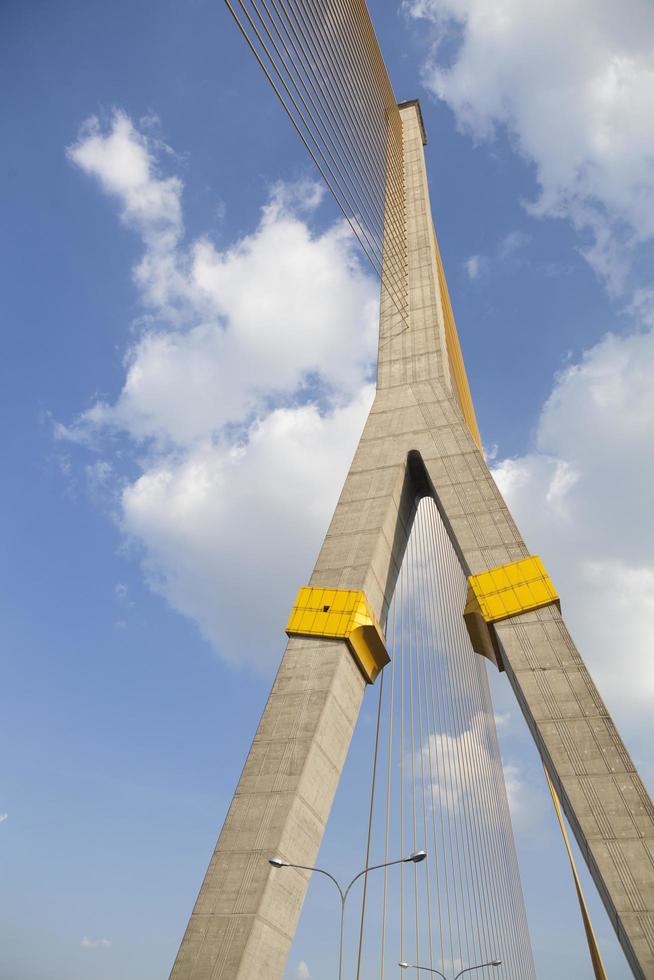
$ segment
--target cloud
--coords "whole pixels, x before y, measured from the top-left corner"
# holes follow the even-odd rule
[[[0,814],[0,824],[4,822],[8,819],[8,813],[4,812]]]
[[[97,117],[91,117],[84,125],[77,141],[66,150],[69,159],[87,173],[96,177],[104,191],[118,198],[122,205],[122,217],[126,224],[133,226],[144,235],[150,248],[168,249],[177,241],[183,231],[180,200],[182,184],[178,177],[163,178],[158,175],[156,157],[152,151],[157,143],[136,130],[128,116],[120,110],[114,110],[110,129],[104,133]]]
[[[654,694],[654,523],[651,518],[651,499],[654,482],[654,454],[651,449],[654,426],[654,332],[639,331],[620,337],[610,334],[561,372],[539,418],[533,451],[521,457],[502,460],[493,473],[532,551],[541,554],[562,597],[562,606],[573,635],[608,705],[621,713],[626,726],[635,725],[649,712]]]
[[[515,272],[525,261],[521,254],[531,241],[531,236],[519,230],[513,230],[502,237],[497,243],[491,255],[477,254],[471,255],[464,263],[464,269],[470,281],[485,279],[490,272]]]
[[[488,261],[486,257],[478,254],[476,254],[469,257],[464,264],[465,270],[469,279],[474,280],[478,279],[487,267]]]
[[[514,761],[503,763],[503,774],[508,803],[514,828],[522,829],[526,826],[534,826],[531,820],[527,821],[525,816],[527,812],[531,813],[535,807],[536,802],[531,788],[527,783],[522,767]]]
[[[636,320],[640,320],[642,324],[654,330],[654,288],[640,288],[634,292],[631,303],[627,310]]]
[[[107,948],[111,946],[111,941],[105,938],[100,938],[96,939],[84,936],[80,942],[80,946],[84,948]]]
[[[360,269],[349,230],[340,222],[316,237],[299,215],[313,211],[324,194],[317,184],[304,181],[291,185],[275,184],[256,231],[220,252],[206,236],[181,247],[176,238],[156,238],[162,214],[158,207],[140,214],[136,227],[147,246],[134,274],[151,323],[125,355],[126,381],[116,404],[99,402],[81,416],[74,428],[59,432],[83,441],[94,429],[112,427],[139,441],[153,439],[170,446],[183,446],[216,435],[226,424],[239,422],[268,405],[272,397],[296,399],[317,383],[327,387],[327,394],[349,400],[370,373],[376,343],[377,288]],[[157,177],[156,146],[136,131],[125,115],[117,111],[106,134],[93,119],[67,154],[121,202],[123,217],[136,210],[131,197],[156,201],[171,195],[176,227],[181,228],[181,181]],[[159,187],[171,185],[170,195]]]
[[[505,262],[510,259],[514,259],[517,254],[528,246],[531,241],[531,236],[524,232],[519,230],[513,230],[505,235],[501,240],[498,247],[498,257],[500,261]]]
[[[137,129],[124,113],[117,109],[105,127],[96,119],[88,121],[67,156],[118,201],[122,219],[142,237],[143,254],[132,273],[145,314],[125,357],[125,380],[116,398],[98,401],[68,424],[56,424],[55,437],[102,452],[102,486],[113,485],[121,529],[139,547],[148,583],[194,622],[224,658],[266,667],[278,650],[288,609],[297,588],[307,578],[371,402],[378,308],[378,285],[361,269],[350,231],[339,222],[319,232],[312,229],[313,215],[323,196],[323,188],[310,181],[274,184],[253,231],[220,250],[206,235],[188,242],[184,239],[181,180],[162,175],[163,145]],[[136,464],[136,474],[125,466],[126,455]],[[252,593],[257,595],[257,615],[252,614]]]
[[[530,4],[509,0],[406,0],[405,8],[413,17],[428,18],[435,27],[435,46],[424,73],[427,88],[452,108],[460,128],[480,140],[492,140],[499,128],[506,131],[523,157],[534,165],[540,193],[530,207],[534,214],[568,218],[586,237],[585,256],[614,292],[623,289],[633,247],[654,237],[654,130],[649,122],[654,115],[654,55],[650,41],[654,33],[654,7],[646,0],[628,0],[618,6],[610,0],[536,0]]]
[[[316,405],[277,409],[253,424],[241,445],[201,443],[181,455],[162,456],[122,493],[122,521],[125,531],[145,547],[144,569],[150,586],[165,596],[175,608],[196,622],[204,634],[227,661],[265,666],[279,651],[286,618],[298,587],[307,580],[372,399],[372,388],[363,388],[357,399],[323,416]],[[256,609],[253,615],[252,599],[256,594]]]
[[[493,750],[493,735],[488,730],[486,720],[480,716],[471,718],[469,728],[457,734],[441,732],[431,734],[422,744],[423,767],[426,777],[431,780],[437,805],[453,812],[459,810],[462,806],[483,807],[487,789],[487,774],[494,771],[497,764]],[[513,819],[521,817],[529,793],[519,765],[512,761],[504,763],[503,767],[507,796]],[[472,765],[463,764],[462,760],[473,760]]]
[[[309,969],[308,964],[304,961],[300,961],[297,967],[295,974],[296,980],[312,980],[312,976]]]

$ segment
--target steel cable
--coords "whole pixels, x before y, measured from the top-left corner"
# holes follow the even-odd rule
[[[424,846],[430,855],[424,869],[407,880],[403,865],[396,883],[385,873],[379,900],[381,930],[368,902],[365,928],[378,932],[378,974],[385,980],[390,964],[408,955],[418,963],[447,973],[497,957],[504,961],[501,969],[478,971],[487,980],[535,980],[500,759],[484,664],[471,649],[461,614],[465,598],[466,581],[433,500],[419,502],[388,615],[387,644],[392,657],[384,701],[378,765],[385,774],[385,791],[373,818],[378,824],[385,858]],[[369,976],[374,946],[367,944],[360,958],[360,976]],[[371,848],[375,840],[375,827],[371,828]],[[394,952],[388,941],[398,941]]]
[[[534,970],[525,917],[503,773],[495,729],[485,664],[471,649],[460,611],[465,600],[466,584],[457,559],[436,508],[431,506],[431,532],[439,542],[440,560],[445,567],[449,562],[450,574],[444,577],[447,589],[444,599],[443,608],[452,640],[464,654],[453,661],[459,686],[467,691],[471,701],[470,712],[474,763],[480,776],[478,780],[480,795],[478,807],[484,818],[480,824],[485,852],[492,856],[497,878],[491,879],[492,893],[491,900],[497,924],[507,951],[507,958],[519,956],[521,962],[514,961],[513,968],[515,977],[534,976]],[[487,752],[482,752],[479,726],[485,721]],[[518,936],[515,926],[517,920],[523,924],[522,937]],[[453,579],[457,580],[458,595],[453,585]],[[488,734],[492,732],[492,743],[488,745]]]
[[[454,729],[458,764],[462,779],[467,789],[463,796],[463,819],[468,851],[471,855],[471,875],[474,879],[474,899],[472,903],[477,917],[477,933],[481,957],[487,961],[493,956],[487,944],[488,914],[496,911],[496,902],[490,892],[486,863],[478,860],[479,838],[484,833],[476,818],[479,810],[480,770],[479,747],[474,732],[474,711],[465,711],[464,697],[470,699],[474,693],[474,677],[464,681],[461,675],[461,665],[471,659],[461,648],[461,637],[457,633],[452,611],[463,605],[453,594],[453,575],[462,581],[460,566],[454,567],[451,560],[451,547],[442,534],[434,534],[437,552],[437,564],[433,565],[435,577],[438,583],[439,616],[443,626],[446,648],[449,652],[448,691]],[[435,507],[425,507],[434,533]],[[483,911],[483,928],[479,927],[480,906]],[[468,744],[468,751],[461,750],[464,744]],[[455,650],[459,656],[452,655]]]
[[[402,129],[398,110],[365,5],[357,2],[344,5],[326,0],[225,0],[227,7],[369,261],[381,281],[383,295],[387,296],[404,323],[408,325],[406,234],[403,170]]]

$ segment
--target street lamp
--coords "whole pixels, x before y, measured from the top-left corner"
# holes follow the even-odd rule
[[[410,964],[401,960],[398,965],[403,969],[412,969],[419,970],[436,974],[446,980],[445,975],[438,970],[424,966],[414,964]],[[463,969],[453,979],[458,980],[463,974],[489,966],[496,967],[500,966],[502,961],[498,960],[495,960]]]
[[[345,904],[350,890],[355,882],[361,877],[371,871],[403,863],[412,863],[417,864],[423,862],[427,856],[426,851],[419,850],[403,858],[367,867],[354,876],[344,890],[335,877],[329,872],[321,868],[301,865],[287,862],[278,857],[270,857],[267,862],[275,869],[292,868],[316,872],[324,875],[332,881],[338,890],[341,902],[339,953],[339,980],[342,980],[344,925]]]

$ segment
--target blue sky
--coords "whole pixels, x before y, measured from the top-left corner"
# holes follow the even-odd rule
[[[21,3],[9,1],[0,10],[3,207],[0,247],[5,355],[2,359],[2,630],[3,634],[0,973],[15,980],[166,977],[283,647],[282,629],[295,588],[306,581],[370,400],[377,291],[281,111],[220,2]],[[481,0],[416,0],[402,8],[375,0],[370,7],[398,100],[420,96],[429,140],[426,150],[434,215],[484,443],[529,546],[542,555],[560,590],[571,629],[651,790],[654,582],[651,500],[654,417],[654,285],[650,276],[654,223],[652,7],[644,0],[521,4],[506,0],[487,10]],[[506,763],[520,804],[514,819],[539,977],[591,977],[575,902],[534,751],[502,677],[492,679]],[[321,857],[344,876],[360,863],[360,841],[341,846],[366,753],[366,704]],[[291,980],[331,977],[324,923],[332,899],[313,883],[288,964]],[[628,977],[605,916],[593,898],[596,925],[612,978]],[[256,479],[263,466],[287,475],[282,497]]]

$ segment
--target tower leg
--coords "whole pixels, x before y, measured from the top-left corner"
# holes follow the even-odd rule
[[[171,974],[171,980],[277,980],[282,976],[308,882],[307,873],[290,869],[281,876],[266,861],[275,854],[293,863],[314,864],[362,701],[365,681],[345,641],[292,637],[289,641]],[[392,463],[389,451],[375,468],[366,447],[373,423],[366,427],[352,472],[345,485],[317,563],[310,585],[364,590],[378,618],[391,599],[406,540],[402,528],[410,525],[414,496],[408,489],[406,467],[402,462]]]
[[[654,978],[654,806],[556,606],[550,605],[494,624],[506,673],[633,972],[639,980]],[[466,573],[473,574],[522,558],[528,552],[474,442],[462,426],[449,431],[455,438],[446,454],[442,444],[431,448],[423,438],[424,465]]]
[[[283,874],[276,873],[266,860],[273,854],[297,863],[313,865],[360,707],[365,682],[345,642],[294,637],[290,639],[230,807],[171,974],[173,980],[245,980],[281,978],[307,886],[308,874],[290,869]]]

